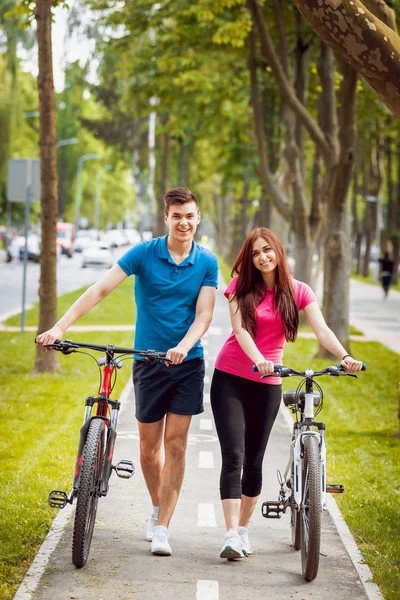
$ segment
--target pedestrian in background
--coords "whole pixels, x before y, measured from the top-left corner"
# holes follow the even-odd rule
[[[390,257],[388,252],[385,252],[383,258],[380,258],[379,261],[380,266],[379,267],[380,276],[379,276],[382,286],[384,293],[384,299],[386,299],[388,295],[392,279],[394,266],[394,261]]]
[[[348,372],[361,371],[362,363],[353,359],[327,325],[320,310],[314,293],[308,285],[292,278],[281,242],[271,231],[265,228],[253,229],[245,240],[233,267],[232,276],[236,273],[225,292],[228,302],[233,331],[225,343],[217,358],[211,386],[211,402],[222,455],[222,467],[220,479],[220,492],[227,531],[220,555],[221,558],[240,559],[253,553],[248,534],[248,527],[262,487],[262,464],[269,436],[278,412],[281,400],[281,378],[273,377],[261,380],[259,376],[273,373],[275,365],[282,364],[284,341],[296,341],[299,319],[298,313],[302,309],[319,342],[341,362]],[[254,364],[258,367],[258,373],[251,371]]]

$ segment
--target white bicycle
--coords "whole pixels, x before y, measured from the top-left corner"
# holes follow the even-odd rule
[[[306,581],[313,581],[318,574],[321,536],[321,513],[327,508],[326,493],[344,493],[343,484],[326,484],[326,449],[324,435],[326,427],[324,423],[315,419],[321,411],[323,404],[323,390],[313,379],[322,375],[337,376],[349,376],[357,378],[356,374],[346,372],[342,364],[314,372],[311,368],[301,372],[290,367],[276,366],[273,374],[260,377],[285,377],[298,376],[303,377],[296,390],[283,391],[283,403],[297,416],[293,426],[293,431],[290,449],[290,457],[283,477],[278,470],[278,480],[280,488],[278,501],[265,501],[262,506],[262,515],[267,518],[279,518],[290,507],[291,515],[292,547],[296,550],[301,550],[302,572]],[[361,369],[366,371],[366,364]]]

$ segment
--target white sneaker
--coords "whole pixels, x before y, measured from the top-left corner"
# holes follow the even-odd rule
[[[238,560],[243,559],[242,544],[238,531],[231,529],[224,535],[224,544],[221,550],[220,557],[222,558],[226,558],[230,560]]]
[[[241,541],[242,547],[242,551],[244,556],[249,556],[253,553],[252,548],[249,541],[248,532],[248,528],[241,526],[239,526],[238,531]]]
[[[147,541],[152,541],[154,533],[154,531],[157,525],[158,519],[158,513],[152,513],[151,515],[149,524],[146,530],[145,537]]]
[[[154,530],[152,542],[151,547],[151,551],[153,554],[160,555],[168,556],[172,554],[172,551],[168,541],[168,530],[165,526],[157,525]]]

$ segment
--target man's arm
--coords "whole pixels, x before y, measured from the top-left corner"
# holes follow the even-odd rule
[[[43,345],[52,343],[57,339],[61,339],[67,329],[76,321],[87,313],[104,298],[112,292],[127,276],[127,275],[120,266],[116,264],[97,282],[88,288],[68,310],[53,327],[53,328],[39,335],[36,340],[39,345]]]
[[[216,293],[216,288],[209,286],[202,286],[197,299],[196,308],[196,314],[195,319],[184,337],[177,346],[168,350],[167,357],[171,360],[173,364],[179,364],[183,362],[189,351],[201,338],[207,330],[211,322],[215,303]]]

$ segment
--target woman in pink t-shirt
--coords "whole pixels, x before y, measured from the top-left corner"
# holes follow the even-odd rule
[[[278,412],[281,398],[281,380],[277,378],[260,379],[260,374],[272,374],[275,364],[282,364],[284,341],[296,341],[300,310],[304,311],[306,318],[320,343],[340,360],[349,372],[361,371],[362,363],[351,357],[325,322],[313,292],[309,286],[292,278],[281,242],[271,231],[265,228],[259,228],[252,231],[246,239],[233,267],[232,274],[237,273],[226,290],[233,330],[217,357],[211,388],[211,403],[222,453],[222,467],[220,481],[220,491],[227,531],[220,557],[230,559],[239,559],[252,553],[248,537],[248,526],[262,488],[262,463],[270,433]],[[257,366],[259,373],[252,372],[253,363]]]

